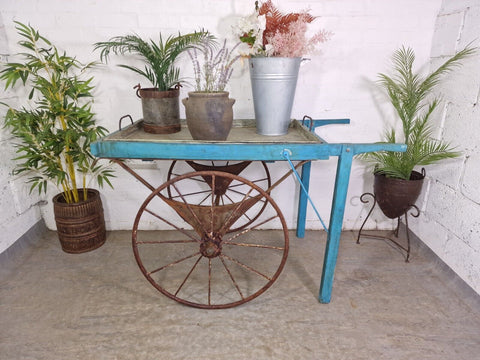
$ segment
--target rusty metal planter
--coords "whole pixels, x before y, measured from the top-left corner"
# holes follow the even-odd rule
[[[414,205],[421,191],[425,174],[413,170],[410,180],[397,179],[393,178],[389,178],[384,175],[379,174],[375,174],[374,187],[375,198],[383,212],[388,218],[394,219],[405,214],[408,209]]]
[[[147,88],[141,89],[138,85],[137,96],[141,98],[144,123],[144,131],[149,133],[162,134],[167,134],[179,132],[181,128],[180,124],[179,105],[179,89],[177,88],[164,91],[159,91],[155,88]]]
[[[88,189],[88,197],[86,201],[68,204],[64,201],[63,193],[58,194],[53,198],[54,212],[58,235],[63,251],[70,253],[81,253],[93,250],[103,245],[106,239],[106,233],[103,208],[99,191],[92,189]]]

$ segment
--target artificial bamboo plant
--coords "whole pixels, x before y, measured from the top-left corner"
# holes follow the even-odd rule
[[[148,79],[155,88],[159,91],[166,91],[172,88],[181,81],[179,68],[175,66],[175,62],[182,53],[196,44],[213,41],[214,37],[208,31],[201,31],[182,35],[170,36],[164,41],[160,33],[158,43],[151,39],[147,41],[136,35],[116,36],[105,42],[97,42],[94,46],[95,50],[101,49],[100,57],[102,61],[106,61],[111,53],[124,55],[128,53],[138,55],[145,64],[143,69],[133,66],[122,64],[119,66],[130,70]]]
[[[363,158],[374,165],[374,173],[383,174],[388,177],[409,180],[412,172],[416,166],[423,166],[433,164],[445,159],[458,157],[460,154],[446,141],[435,139],[432,134],[433,130],[431,119],[432,114],[439,104],[440,98],[432,96],[432,92],[439,83],[443,75],[451,71],[454,67],[459,65],[464,58],[474,53],[478,49],[467,46],[450,58],[425,77],[418,73],[414,73],[413,68],[415,57],[414,51],[410,48],[401,47],[395,51],[392,58],[393,62],[393,75],[379,74],[381,87],[384,89],[402,124],[402,133],[397,133],[393,126],[385,132],[385,141],[390,143],[403,142],[407,145],[407,152],[378,152],[365,154]]]
[[[14,88],[20,80],[29,96],[23,107],[16,108],[9,106],[5,117],[5,125],[19,142],[15,144],[19,162],[14,170],[15,174],[32,172],[28,181],[31,185],[31,191],[37,187],[39,192],[46,192],[48,180],[53,181],[63,193],[66,203],[74,203],[87,199],[87,176],[95,178],[101,187],[105,183],[112,186],[109,179],[114,174],[107,167],[99,165],[90,151],[90,143],[107,133],[105,128],[96,125],[91,106],[93,101],[92,92],[94,88],[91,77],[84,79],[85,72],[94,65],[92,63],[85,65],[57,49],[54,45],[31,26],[16,22],[16,30],[21,38],[18,44],[26,51],[16,55],[24,61],[4,64],[0,74],[0,80],[5,81],[5,89]]]

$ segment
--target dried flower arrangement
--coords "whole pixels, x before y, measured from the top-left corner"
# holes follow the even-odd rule
[[[235,34],[238,36],[241,42],[248,46],[243,52],[251,56],[301,57],[314,51],[317,44],[328,41],[332,33],[323,29],[310,37],[306,37],[307,25],[316,19],[305,10],[297,13],[290,13],[284,14],[274,6],[271,0],[266,0],[259,8],[257,0],[255,3],[255,12],[247,17],[241,18],[233,29]]]
[[[206,92],[220,92],[224,90],[233,72],[233,64],[240,58],[240,54],[232,58],[232,54],[240,43],[236,45],[230,50],[227,48],[225,39],[222,46],[216,53],[211,41],[205,41],[201,42],[190,49],[187,52],[193,64],[194,75],[195,79],[195,91]],[[200,55],[199,52],[203,55],[203,65],[201,65]]]

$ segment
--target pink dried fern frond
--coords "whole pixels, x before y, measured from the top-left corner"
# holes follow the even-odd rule
[[[278,33],[285,34],[289,32],[289,29],[292,23],[297,22],[301,16],[303,22],[310,23],[317,18],[313,16],[304,11],[300,13],[290,13],[284,14],[277,9],[273,4],[271,0],[267,0],[269,1],[264,2],[259,9],[259,15],[266,15],[266,26],[265,30],[263,34],[263,46],[270,42],[266,39],[273,37]]]
[[[291,23],[290,24],[286,32],[277,31],[273,36],[266,37],[266,42],[273,47],[274,51],[273,56],[288,57],[301,57],[314,51],[317,44],[322,43],[328,40],[331,34],[324,30],[318,32],[309,39],[306,35],[308,19],[304,15],[300,15],[297,20]]]

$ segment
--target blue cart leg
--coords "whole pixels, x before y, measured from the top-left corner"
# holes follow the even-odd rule
[[[338,159],[334,191],[329,228],[327,239],[319,296],[320,303],[330,303],[335,268],[342,228],[345,206],[353,155],[352,148],[344,147]]]
[[[305,236],[306,218],[308,200],[307,195],[300,187],[299,199],[297,223],[297,228],[296,235],[298,238],[302,238]],[[301,179],[305,189],[308,193],[309,187],[311,167],[311,162],[307,162],[302,166]]]

